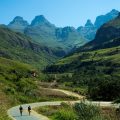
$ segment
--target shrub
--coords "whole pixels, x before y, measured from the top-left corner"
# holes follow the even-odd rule
[[[10,87],[6,87],[5,89],[5,93],[10,94],[15,94],[16,93],[15,89]]]
[[[64,108],[66,109],[63,108],[59,110],[56,114],[54,118],[56,119],[54,120],[77,120],[77,116],[73,110],[71,109]]]
[[[54,118],[56,120],[77,120],[78,117],[73,108],[71,105],[65,103],[61,103],[61,108],[55,113]]]
[[[102,100],[106,101],[104,100],[108,101],[112,101],[118,99],[120,96],[120,91],[119,93],[120,89],[120,80],[118,79],[114,80],[103,80],[95,81],[91,81],[91,85],[89,87],[88,93],[93,100]]]
[[[75,110],[79,118],[79,120],[102,120],[102,118],[100,114],[100,111],[99,107],[91,105],[87,105],[81,102],[82,103],[76,103],[74,107]]]

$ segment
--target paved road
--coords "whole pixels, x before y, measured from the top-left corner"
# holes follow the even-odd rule
[[[29,105],[33,108],[43,106],[47,106],[47,105],[51,106],[60,105],[62,101],[59,101],[55,102],[42,102],[38,103],[26,104],[22,105],[23,109],[24,107],[23,116],[20,116],[19,110],[19,106],[14,107],[8,110],[8,115],[14,120],[49,120],[48,118],[44,116],[39,114],[32,110],[31,115],[31,116],[28,115],[27,108]],[[110,102],[91,102],[86,100],[85,102],[86,104],[90,104],[102,106],[111,107],[113,106],[118,107],[118,105],[114,105]],[[80,99],[83,97],[75,93],[64,90],[58,90],[59,91],[66,93],[68,95],[70,95],[78,97]],[[68,102],[72,104],[79,102],[78,103],[82,101],[83,100],[79,100],[77,101],[73,101],[69,102],[71,101]],[[57,89],[55,89],[56,90],[57,92]],[[63,101],[66,102],[68,101]]]
[[[23,109],[24,107],[23,116],[20,116],[19,110],[19,106],[14,107],[8,110],[8,115],[14,120],[50,120],[46,117],[38,114],[36,112],[32,110],[31,112],[31,116],[28,115],[27,108],[29,105],[33,108],[37,107],[51,105],[49,106],[56,105],[60,105],[61,101],[59,102],[42,102],[38,103],[26,104],[22,105]]]

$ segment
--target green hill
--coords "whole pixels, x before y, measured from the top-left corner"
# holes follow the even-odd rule
[[[50,64],[57,60],[57,59],[65,54],[65,52],[61,49],[60,48],[52,49],[48,47],[40,45],[41,44],[32,41],[31,38],[28,37],[23,34],[14,32],[10,30],[6,27],[4,26],[0,26],[0,56],[10,59],[17,60],[22,62],[27,63],[33,66],[35,66],[39,68],[42,68],[48,64]]]
[[[87,86],[88,88],[88,96],[93,99],[96,100],[112,100],[119,99],[120,97],[120,95],[118,91],[120,91],[120,50],[120,46],[111,48],[105,49],[103,49],[92,51],[76,53],[61,60],[60,60],[55,64],[46,68],[45,72],[49,73],[50,74],[56,74],[58,77],[58,82],[60,82],[61,81],[63,83],[68,82],[69,85],[74,87]],[[65,77],[59,77],[60,74],[64,74]]]
[[[13,60],[8,59],[1,57],[0,58],[0,111],[1,109],[0,116],[0,120],[10,120],[7,115],[7,110],[12,107],[18,105],[28,103],[39,102],[44,101],[63,100],[68,100],[75,99],[77,98],[72,98],[69,96],[63,93],[58,91],[56,93],[54,90],[47,88],[49,89],[47,89],[40,87],[40,81],[42,80],[43,74],[39,72],[39,71],[27,64]]]
[[[119,69],[116,68],[119,67],[120,63],[119,61],[120,57],[120,46],[111,48],[107,49],[104,49],[92,51],[76,53],[70,56],[64,58],[58,61],[56,64],[52,65],[51,66],[46,68],[47,71],[50,72],[61,73],[66,72],[72,72],[70,73],[79,72],[83,73],[86,72],[88,70],[92,71],[93,66],[94,68],[93,72],[94,71],[98,72],[100,75],[100,71],[103,72],[101,71],[105,72],[106,70],[106,74],[107,76],[107,71],[108,71],[113,68],[113,69],[115,68],[119,73]],[[117,66],[114,66],[115,65]]]
[[[36,100],[33,98],[34,99],[30,99],[31,89],[37,89],[36,85],[34,81],[35,79],[32,78],[32,73],[34,70],[31,66],[15,61],[0,57],[0,102],[1,100],[0,107],[1,110],[0,115],[0,120],[9,120],[8,115],[7,117],[7,112],[6,110],[10,107],[17,104],[22,103],[26,101],[32,100],[31,101]]]

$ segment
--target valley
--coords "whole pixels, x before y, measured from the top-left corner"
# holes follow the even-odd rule
[[[107,13],[95,17],[95,21],[94,23],[89,18],[85,24],[86,25],[75,27],[68,25],[60,27],[52,23],[43,15],[38,15],[28,21],[24,19],[21,15],[17,16],[7,24],[0,23],[0,111],[0,120],[49,120],[47,119],[56,120],[119,120],[120,110],[119,106],[120,104],[120,14],[118,10],[113,9]],[[20,104],[25,108],[23,116],[20,116],[19,109]],[[33,108],[31,116],[28,116],[27,110],[28,104]],[[107,111],[109,112],[107,115]]]

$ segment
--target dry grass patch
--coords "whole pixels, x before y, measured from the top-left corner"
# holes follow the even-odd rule
[[[67,95],[64,93],[60,91],[57,91],[53,89],[54,90],[47,88],[39,88],[38,93],[36,93],[40,96],[46,97],[53,98],[60,100],[77,100],[77,97],[75,97]]]
[[[101,111],[103,116],[108,119],[111,120],[120,120],[120,112],[116,112],[116,108],[104,107],[102,107],[102,111]]]

